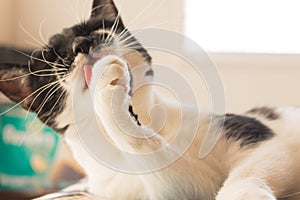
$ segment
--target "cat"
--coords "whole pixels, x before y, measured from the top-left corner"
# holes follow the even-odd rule
[[[298,155],[300,148],[300,126],[297,122],[300,118],[300,108],[289,107],[285,108],[274,108],[264,107],[252,109],[243,115],[227,114],[223,116],[217,116],[211,113],[200,113],[197,135],[189,148],[176,161],[161,169],[146,173],[135,174],[113,169],[98,161],[83,145],[77,128],[83,136],[92,135],[98,125],[105,136],[112,144],[133,153],[145,153],[154,151],[172,140],[176,134],[178,116],[177,108],[156,94],[151,85],[147,85],[133,94],[131,89],[139,78],[149,82],[156,76],[151,66],[152,59],[148,52],[126,28],[113,1],[109,0],[94,0],[90,18],[82,23],[66,29],[50,38],[49,43],[39,51],[34,52],[26,65],[0,63],[0,91],[12,100],[18,103],[25,109],[36,113],[40,120],[60,134],[72,151],[75,158],[85,171],[88,178],[88,192],[93,195],[92,199],[147,199],[156,200],[160,199],[247,200],[300,199],[297,195],[300,190],[300,160]],[[211,116],[216,123],[221,117],[225,119],[219,139],[210,153],[204,158],[200,159],[198,153],[210,123]],[[163,105],[169,117],[161,131],[157,132],[145,126],[152,121],[147,111],[155,104]],[[188,135],[191,119],[196,116],[193,110],[186,110],[189,114],[183,120],[184,129]],[[132,135],[124,135],[117,125],[115,119],[122,124],[122,128],[131,134],[152,137],[132,137]],[[176,150],[171,147],[165,152],[171,156]],[[137,73],[131,73],[137,66],[145,66]],[[110,158],[116,160],[122,159],[122,153]],[[144,166],[138,161],[129,163],[133,166]],[[147,160],[146,165],[151,164],[152,160]],[[77,114],[75,120],[74,113],[75,106]],[[92,119],[95,114],[96,120]]]

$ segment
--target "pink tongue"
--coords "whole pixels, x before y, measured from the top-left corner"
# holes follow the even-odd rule
[[[90,85],[92,77],[92,66],[91,66],[87,64],[83,66],[84,73],[86,82],[87,82],[88,86]]]

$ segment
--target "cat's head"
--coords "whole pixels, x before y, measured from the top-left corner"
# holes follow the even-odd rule
[[[83,67],[87,63],[92,64],[106,55],[116,55],[123,58],[128,64],[132,68],[139,65],[148,65],[142,73],[137,75],[142,77],[147,76],[152,76],[151,63],[151,58],[147,52],[125,27],[115,5],[112,0],[94,0],[90,18],[84,22],[63,30],[62,32],[51,37],[48,44],[40,50],[33,52],[32,57],[27,59],[29,64],[25,65],[6,63],[0,64],[0,91],[12,100],[20,104],[24,108],[37,113],[38,117],[45,123],[58,132],[63,133],[72,121],[72,98],[80,98],[84,106],[86,98],[90,98],[88,94],[89,89],[84,78]],[[133,77],[133,85],[135,79],[141,77]],[[74,86],[79,83],[80,88]],[[84,113],[87,115],[92,113]]]

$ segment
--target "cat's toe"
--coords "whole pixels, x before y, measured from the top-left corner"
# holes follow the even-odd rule
[[[129,91],[130,87],[130,74],[127,65],[124,65],[120,63],[113,63],[112,65],[108,66],[107,72],[108,76],[111,76],[110,80],[108,81],[110,86],[119,86],[123,87],[126,91]]]

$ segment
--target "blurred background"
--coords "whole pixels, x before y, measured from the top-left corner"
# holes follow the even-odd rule
[[[297,0],[278,1],[274,0],[249,0],[245,1],[233,0],[223,1],[219,0],[115,0],[123,19],[129,29],[136,29],[148,27],[164,28],[185,34],[196,42],[206,51],[218,70],[223,81],[226,97],[226,111],[240,113],[255,106],[275,106],[300,105],[300,97],[299,91],[300,83],[300,28],[299,24],[300,14],[297,10],[300,4]],[[89,17],[92,0],[22,0],[0,0],[0,62],[6,60],[18,60],[22,63],[24,58],[14,51],[8,51],[2,47],[11,47],[25,50],[30,50],[38,48],[45,44],[51,35],[61,31],[64,27],[68,27]],[[64,180],[66,185],[79,179],[82,173],[69,157],[66,149],[58,138],[53,147],[45,151],[50,160],[46,161],[40,158],[34,161],[41,165],[49,164],[50,168],[44,167],[43,178],[47,178],[57,163],[55,159],[68,162],[61,162],[60,170],[74,169],[68,178],[57,175],[56,179],[51,181]],[[9,180],[8,172],[3,169],[11,164],[0,161],[0,190],[5,191],[10,190],[24,192],[20,195],[25,198],[24,193],[34,195],[45,192],[45,189],[32,185],[31,192],[21,187],[13,187],[14,181]],[[163,63],[179,69],[185,74],[185,62],[171,55],[165,55],[160,52],[153,51],[154,62]],[[209,92],[206,88],[205,82],[194,86],[198,93],[201,105],[210,107],[211,103]],[[61,187],[42,179],[43,184],[48,184],[47,190],[54,190]],[[12,106],[6,98],[0,97],[3,106]],[[4,131],[3,123],[7,123],[5,113],[2,117],[2,135]],[[1,155],[8,151],[0,146]],[[49,130],[42,130],[43,134],[48,134]],[[18,183],[26,183],[25,178]],[[18,173],[14,172],[14,176],[10,176],[16,178]],[[15,165],[22,165],[21,161]],[[56,141],[55,136],[51,140]]]
[[[297,0],[278,1],[266,0],[245,1],[231,0],[224,2],[220,0],[133,0],[129,1],[115,0],[121,12],[125,24],[131,29],[147,27],[158,27],[177,31],[185,34],[195,40],[200,46],[206,50],[218,69],[223,80],[226,93],[226,109],[230,112],[241,112],[254,106],[267,105],[298,105],[300,101],[300,95],[298,91],[300,70],[300,29],[297,21],[300,17],[296,9],[299,5]],[[0,44],[24,48],[38,48],[53,34],[63,29],[88,18],[92,0],[53,0],[49,1],[29,0],[24,1],[14,0],[0,0],[0,26]]]

